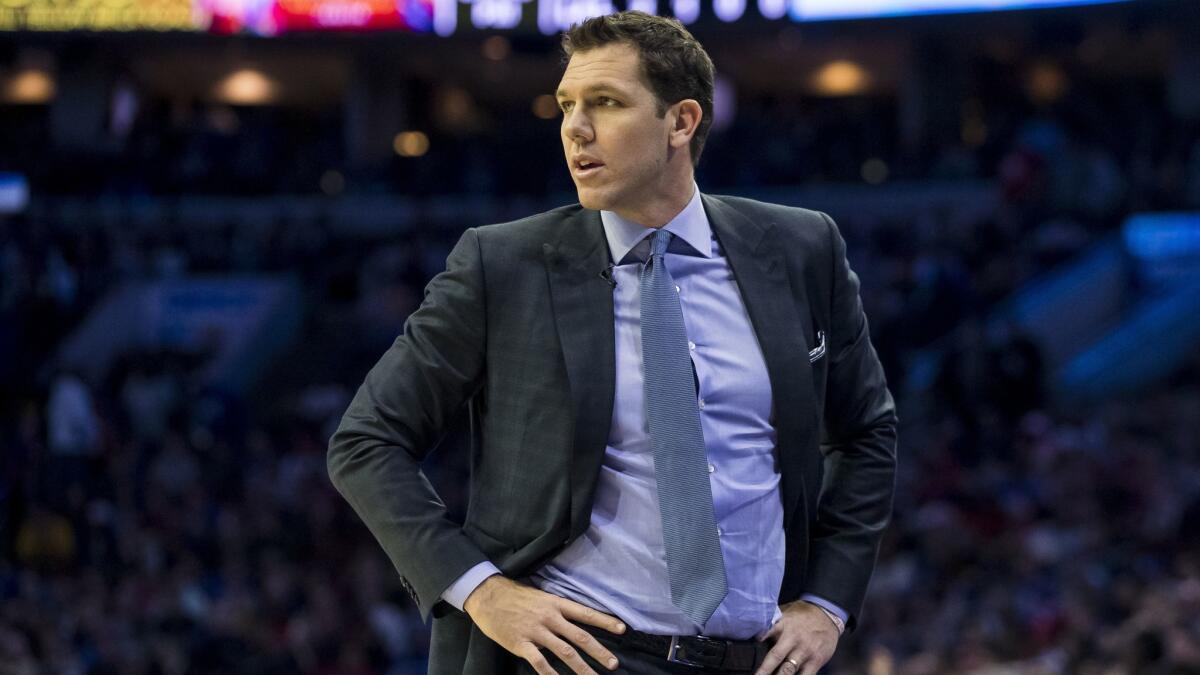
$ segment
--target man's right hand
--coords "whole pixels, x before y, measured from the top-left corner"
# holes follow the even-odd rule
[[[585,630],[570,622],[575,621],[604,629],[617,634],[623,633],[626,627],[619,619],[586,606],[513,581],[501,575],[493,575],[482,582],[465,600],[464,609],[483,633],[513,654],[527,660],[540,675],[555,675],[555,671],[539,651],[543,647],[556,655],[578,675],[598,675],[584,661],[575,648],[580,648],[599,663],[604,664],[611,670],[618,666],[617,658]]]

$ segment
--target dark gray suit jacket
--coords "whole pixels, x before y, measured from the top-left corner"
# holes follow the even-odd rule
[[[466,230],[400,336],[367,375],[329,444],[328,467],[333,483],[379,541],[426,620],[433,615],[430,673],[508,673],[517,661],[479,631],[466,615],[439,599],[442,592],[472,566],[488,558],[512,579],[532,573],[588,528],[594,490],[611,423],[615,372],[612,286],[599,275],[611,259],[598,212],[572,205],[509,223]],[[897,416],[860,302],[858,278],[847,265],[844,241],[831,219],[821,213],[738,198],[704,195],[703,206],[729,260],[765,358],[772,389],[787,552],[780,604],[811,591],[849,611],[854,629],[893,502]],[[453,523],[419,466],[463,404],[470,404],[476,442],[472,444],[470,498],[464,524]],[[810,364],[818,330],[826,335],[827,352]]]

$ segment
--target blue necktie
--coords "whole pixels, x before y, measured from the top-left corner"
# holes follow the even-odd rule
[[[652,235],[651,256],[640,277],[642,342],[646,409],[653,456],[672,602],[702,627],[726,595],[727,587],[710,486],[707,456],[700,420],[687,336],[675,284],[665,266],[664,255],[673,234],[660,229]]]

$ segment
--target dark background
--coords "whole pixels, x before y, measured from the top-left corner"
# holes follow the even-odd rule
[[[467,31],[449,38],[401,33],[298,35],[270,39],[196,34],[0,33],[0,171],[25,177],[29,201],[0,222],[0,673],[241,673],[398,674],[424,672],[428,634],[379,547],[326,479],[325,443],[366,371],[393,340],[463,228],[515,218],[576,200],[546,100],[562,72],[555,39],[527,32]],[[1194,2],[1143,1],[1083,8],[799,24],[758,20],[727,26],[705,16],[693,27],[721,74],[717,120],[696,178],[703,191],[752,196],[829,211],[841,227],[902,423],[897,505],[858,633],[843,640],[827,673],[938,673],[1200,673],[1200,350],[1186,348],[1153,374],[1137,364],[1188,332],[1151,330],[1101,369],[1136,385],[1072,386],[1061,356],[1088,347],[1059,329],[1052,341],[1015,299],[1121,236],[1132,214],[1200,211],[1200,23]],[[1120,273],[1134,253],[1124,248],[1108,265],[1122,318],[1196,279],[1195,258],[1182,259],[1173,281],[1153,289],[1155,268]],[[465,503],[465,442],[451,433],[429,460],[429,471],[453,510]],[[1057,324],[1082,324],[1102,291],[1091,280],[1071,290]],[[243,69],[268,86],[258,101],[231,98],[228,78]],[[838,60],[858,68],[863,82],[819,79]]]

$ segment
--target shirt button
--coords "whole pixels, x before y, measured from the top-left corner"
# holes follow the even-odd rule
[[[723,535],[722,531],[718,526],[717,531],[717,536],[719,537]]]
[[[711,462],[708,466],[708,472],[710,473],[714,473],[715,471],[715,467]]]
[[[675,290],[678,292],[676,293],[681,292],[680,286],[676,285],[675,288]]]
[[[688,343],[689,349],[690,350],[694,351],[696,349],[696,345],[693,341],[689,341]]]
[[[699,409],[702,410],[705,408],[705,402],[703,399],[699,399],[698,404]]]

